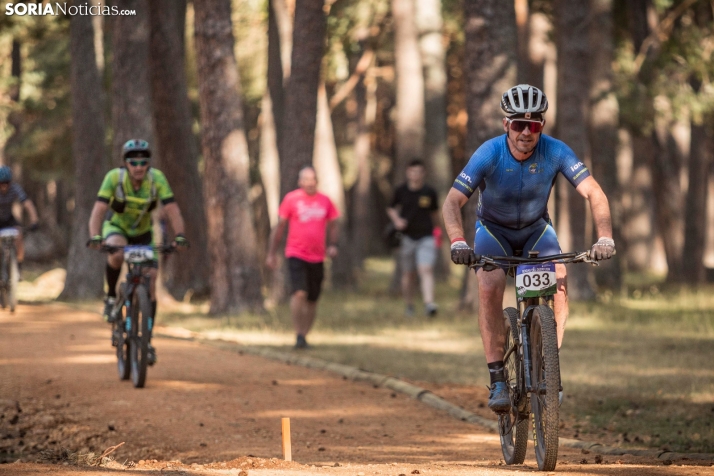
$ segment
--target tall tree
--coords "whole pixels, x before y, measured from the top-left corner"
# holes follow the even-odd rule
[[[148,0],[117,0],[116,5],[121,10],[133,10],[138,13],[134,16],[113,16],[114,23],[112,40],[113,50],[112,75],[112,126],[113,130],[112,153],[112,162],[121,165],[121,146],[130,138],[141,138],[149,141],[153,148],[152,152],[157,152],[153,140],[153,133],[150,77],[149,68],[149,15]]]
[[[616,96],[612,68],[614,57],[614,42],[612,0],[590,0],[589,47],[590,54],[589,69],[590,100],[588,122],[588,131],[591,149],[593,173],[609,199],[612,216],[613,236],[621,258],[616,258],[602,267],[597,273],[598,281],[613,290],[619,290],[622,282],[622,266],[625,262],[626,245],[623,240],[620,226],[622,213],[621,209],[622,201],[616,160],[617,148],[617,133],[619,109]]]
[[[72,236],[67,263],[67,272],[65,286],[60,296],[60,300],[89,299],[101,296],[103,291],[103,260],[85,246],[89,216],[105,171],[104,162],[104,140],[103,93],[97,67],[94,43],[94,32],[91,16],[73,15],[70,21],[70,48],[71,54],[70,81],[72,101],[72,147],[74,160],[75,180],[75,206],[73,215]]]
[[[281,178],[281,198],[296,187],[299,169],[303,166],[312,163],[314,146],[315,129],[317,117],[317,99],[326,28],[326,21],[323,8],[324,0],[303,0],[296,2],[291,60],[291,70],[285,93],[285,110],[283,120],[282,142],[280,162]]]
[[[689,178],[688,190],[686,195],[685,216],[683,267],[687,270],[684,278],[691,284],[702,284],[706,278],[706,269],[704,265],[704,256],[707,222],[706,218],[707,193],[714,141],[711,132],[711,123],[702,122],[698,123],[693,121],[691,128],[691,142],[688,174]]]
[[[503,114],[500,108],[501,95],[509,88],[516,84],[517,56],[515,12],[513,3],[500,0],[474,0],[465,2],[465,62],[468,122],[467,127],[466,156],[470,157],[481,144],[494,137],[503,134],[502,123]],[[467,241],[473,243],[476,215],[476,197],[473,197],[464,208],[464,229]],[[477,301],[474,291],[476,282],[474,273],[466,270],[461,307],[473,308]]]
[[[394,46],[396,81],[396,112],[395,129],[396,153],[394,169],[394,182],[398,184],[404,182],[406,166],[411,159],[418,158],[423,158],[424,150],[424,91],[424,81],[418,39],[418,31],[416,26],[414,0],[392,0],[392,13],[394,25]]]
[[[215,314],[237,311],[262,309],[260,269],[249,192],[250,186],[248,149],[244,130],[239,77],[233,50],[234,42],[232,30],[230,0],[195,0],[195,38],[201,115],[203,156],[205,161],[204,192],[207,214],[208,242],[211,264],[211,296],[210,313]]]
[[[419,36],[419,45],[424,75],[424,92],[425,96],[424,111],[425,122],[424,157],[428,170],[428,180],[436,189],[442,199],[449,190],[453,180],[447,143],[446,100],[447,83],[446,62],[446,56],[443,40],[442,2],[438,0],[416,0],[416,23]]]
[[[554,5],[556,32],[556,42],[558,50],[558,87],[557,102],[558,106],[557,137],[570,146],[582,162],[588,162],[589,154],[587,131],[587,118],[589,91],[588,82],[588,65],[589,53],[588,36],[586,28],[589,9],[587,0],[555,0]],[[567,202],[570,220],[571,251],[589,249],[591,238],[586,231],[586,203],[573,188],[569,186]],[[595,295],[592,283],[592,273],[588,267],[580,266],[569,269],[568,288],[570,297],[577,299],[593,299]]]
[[[205,213],[201,180],[198,170],[199,152],[192,129],[192,114],[187,92],[184,39],[186,0],[155,0],[150,2],[150,65],[154,122],[156,130],[156,144],[160,154],[158,161],[172,188],[186,224],[186,236],[193,245],[178,259],[169,259],[164,263],[163,274],[167,290],[177,299],[181,299],[190,290],[197,295],[208,294],[209,277]]]

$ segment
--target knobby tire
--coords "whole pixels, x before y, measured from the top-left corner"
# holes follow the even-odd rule
[[[134,387],[139,388],[143,388],[145,384],[148,363],[147,361],[150,336],[149,331],[149,318],[151,314],[151,307],[147,288],[143,285],[138,285],[135,290],[132,301],[132,311],[131,315],[132,323],[132,331],[130,339],[131,359],[131,376]]]
[[[10,311],[14,313],[17,303],[17,293],[19,278],[19,270],[16,255],[14,251],[10,251],[9,268],[9,279],[7,283],[7,301]]]
[[[545,305],[540,305],[533,310],[530,328],[530,338],[532,363],[531,380],[535,390],[530,398],[531,404],[534,430],[533,435],[536,457],[539,469],[543,471],[552,471],[556,466],[558,451],[559,413],[559,362],[556,325],[554,314],[551,308]],[[545,381],[545,395],[538,391],[543,385]]]
[[[519,394],[524,398],[519,389],[523,389],[523,362],[516,347],[510,352],[504,363],[505,376],[512,402],[511,412],[498,415],[500,441],[504,460],[508,465],[524,463],[527,447],[529,423],[527,410],[522,413],[518,408],[519,402],[515,400]],[[510,307],[503,310],[506,329],[506,342],[504,350],[506,353],[515,346],[519,339],[517,326],[518,314],[516,309]]]
[[[122,305],[126,299],[125,283],[121,283],[120,290],[117,300],[120,315],[111,328],[113,333],[118,327],[121,332],[121,337],[116,347],[117,363],[117,369],[120,380],[129,380],[131,371],[129,335],[126,332],[125,327],[125,322],[121,314],[127,309]],[[130,316],[126,315],[126,319],[130,319]]]

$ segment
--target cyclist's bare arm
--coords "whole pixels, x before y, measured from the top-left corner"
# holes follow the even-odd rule
[[[612,232],[611,217],[608,199],[599,185],[593,177],[588,177],[576,187],[576,191],[582,196],[588,200],[595,225],[597,233],[597,237],[601,237],[612,238]]]
[[[392,222],[396,228],[400,230],[406,228],[407,224],[406,220],[401,217],[400,213],[401,209],[401,205],[397,205],[396,207],[390,207],[386,208],[386,212]]]
[[[175,235],[181,234],[185,234],[185,225],[179,208],[176,202],[172,202],[163,206],[163,211],[168,220],[171,227]]]
[[[33,203],[30,199],[26,199],[22,204],[28,215],[30,223],[34,224],[38,222],[38,215],[35,207]]]
[[[88,223],[89,231],[89,236],[93,237],[101,234],[101,228],[106,212],[108,208],[108,204],[104,202],[100,201],[95,201],[90,217],[89,224]]]
[[[446,197],[442,209],[442,215],[446,232],[450,240],[453,240],[457,238],[464,238],[463,222],[461,212],[461,208],[468,202],[469,198],[461,192],[453,188],[452,188]]]
[[[269,247],[268,254],[266,260],[267,266],[274,269],[277,266],[276,253],[280,243],[282,241],[287,225],[287,221],[284,217],[279,217],[278,223],[272,232],[269,243]]]

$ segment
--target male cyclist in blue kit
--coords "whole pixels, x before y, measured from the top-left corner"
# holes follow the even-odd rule
[[[502,96],[501,107],[507,116],[502,120],[505,134],[486,141],[476,151],[455,181],[442,207],[445,227],[451,241],[451,260],[457,264],[473,264],[477,255],[511,256],[520,249],[525,257],[532,250],[537,250],[542,257],[561,253],[556,234],[548,216],[547,203],[558,172],[562,174],[589,203],[599,240],[592,246],[591,257],[597,260],[610,258],[615,251],[608,201],[601,188],[585,166],[565,143],[542,133],[549,102],[543,92],[533,86],[522,84],[509,89]],[[490,269],[477,268],[479,292],[479,326],[491,381],[488,407],[496,413],[510,411],[510,400],[504,374],[504,347],[506,338],[502,307],[506,278],[504,268]],[[556,264],[557,294],[554,301],[559,348],[562,342],[568,310],[565,264]],[[478,188],[479,192],[475,240],[473,250],[466,241],[460,210]]]

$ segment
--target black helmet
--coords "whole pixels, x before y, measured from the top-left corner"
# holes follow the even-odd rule
[[[503,94],[501,102],[501,107],[508,117],[516,115],[523,116],[530,119],[532,115],[543,117],[541,116],[548,110],[548,102],[544,93],[539,89],[533,86],[526,84],[521,84],[511,88]]]

